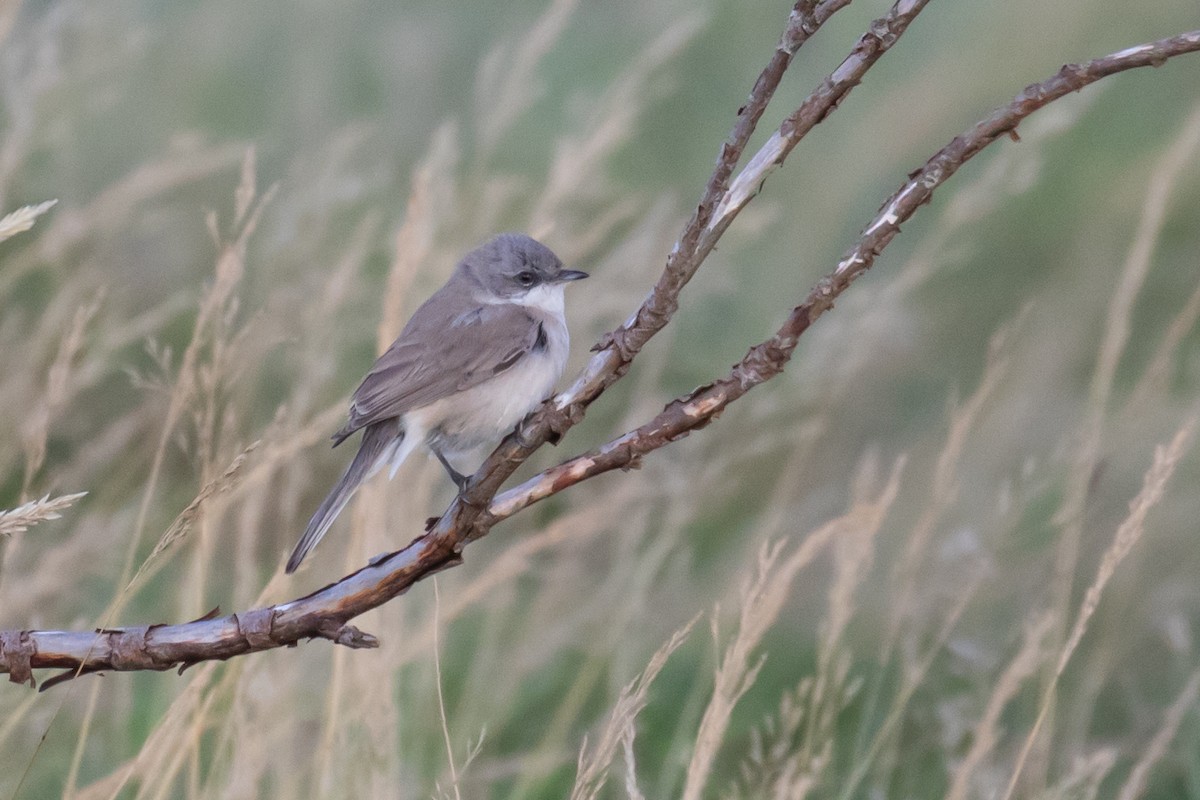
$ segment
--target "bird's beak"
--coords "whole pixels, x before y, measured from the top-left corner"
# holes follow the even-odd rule
[[[566,282],[580,280],[589,277],[589,274],[585,272],[577,270],[561,270],[556,278],[556,282]]]

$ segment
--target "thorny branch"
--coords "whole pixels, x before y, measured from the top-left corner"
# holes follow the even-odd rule
[[[710,422],[731,402],[783,371],[801,336],[874,261],[907,221],[959,167],[1005,133],[1014,137],[1019,122],[1041,107],[1104,77],[1133,68],[1160,65],[1173,56],[1200,50],[1200,30],[1127,49],[1083,64],[1066,66],[1046,81],[1033,84],[944,147],[893,194],[831,273],[822,278],[772,337],[754,346],[729,374],[674,401],[650,422],[589,452],[566,461],[497,496],[498,487],[532,451],[579,420],[588,404],[624,373],[642,345],[668,322],[678,305],[678,295],[731,221],[806,132],[823,119],[902,33],[928,0],[901,0],[861,38],[850,55],[781,126],[731,183],[730,179],[749,138],[797,48],[847,0],[797,1],[780,43],[737,118],[697,209],[670,255],[661,278],[638,311],[597,345],[597,352],[573,386],[533,415],[497,449],[433,528],[402,549],[310,595],[291,602],[222,617],[209,616],[189,623],[86,632],[0,631],[0,669],[15,682],[33,682],[32,669],[58,667],[70,669],[61,678],[102,670],[170,669],[322,637],[354,648],[376,646],[376,640],[346,622],[404,592],[418,580],[462,562],[459,554],[466,543],[485,534],[497,522],[584,479],[622,467]]]
[[[630,363],[645,344],[668,323],[678,307],[678,296],[732,221],[777,163],[781,163],[800,138],[830,114],[869,69],[899,38],[930,0],[898,0],[884,17],[873,21],[843,62],[780,127],[763,150],[780,138],[791,142],[773,158],[766,158],[761,149],[731,185],[729,180],[758,119],[779,82],[771,68],[792,43],[795,29],[804,28],[806,20],[822,22],[847,2],[836,0],[819,4],[809,18],[802,11],[813,3],[797,2],[775,55],[756,83],[749,102],[742,108],[696,210],[670,254],[662,274],[639,309],[620,327],[600,339],[595,354],[574,384],[531,417],[484,462],[466,491],[455,500],[430,533],[431,539],[448,541],[456,553],[465,542],[484,536],[497,519],[489,511],[502,482],[538,447],[578,422],[591,401],[626,373]],[[746,179],[747,173],[760,172],[762,177]],[[733,203],[729,198],[745,194],[745,198]],[[754,191],[746,194],[746,185],[754,185]],[[825,17],[815,16],[823,8]]]
[[[771,338],[755,345],[727,376],[675,400],[650,422],[596,449],[566,461],[497,496],[488,508],[488,525],[508,517],[527,506],[594,475],[630,465],[637,458],[708,424],[730,403],[781,372],[794,351],[800,335],[834,305],[834,300],[859,276],[867,270],[919,207],[930,201],[933,192],[982,149],[1006,134],[1016,139],[1017,125],[1033,112],[1104,77],[1133,68],[1159,65],[1172,56],[1200,50],[1200,30],[1128,49],[1084,64],[1063,66],[1053,78],[1028,86],[1007,105],[1000,107],[940,150],[887,200],[854,246],[842,256],[834,271],[823,277]],[[751,179],[758,185],[778,163],[764,161]],[[760,160],[761,150],[747,170]],[[775,147],[769,141],[762,150]]]

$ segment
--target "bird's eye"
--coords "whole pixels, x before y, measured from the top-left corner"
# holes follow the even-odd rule
[[[515,279],[521,286],[529,287],[535,282],[535,277],[533,273],[529,271],[522,271],[516,274]]]

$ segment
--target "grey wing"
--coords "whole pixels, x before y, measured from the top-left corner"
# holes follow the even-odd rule
[[[446,324],[426,318],[418,311],[400,336],[376,362],[352,397],[348,422],[334,437],[336,445],[357,430],[372,423],[399,416],[412,409],[422,407],[454,393],[468,389],[512,367],[543,342],[545,335],[540,324],[520,306],[511,303],[467,308]]]

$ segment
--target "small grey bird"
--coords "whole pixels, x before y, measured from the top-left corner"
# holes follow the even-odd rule
[[[364,432],[358,452],[338,483],[315,512],[289,559],[285,571],[291,574],[314,548],[361,484],[387,465],[393,476],[404,459],[420,444],[427,446],[462,491],[468,479],[452,466],[450,459],[498,440],[550,395],[564,368],[570,342],[564,316],[564,284],[588,277],[586,272],[566,269],[550,249],[524,234],[499,234],[465,256],[446,283],[417,309],[397,339],[376,362],[352,397],[348,421],[333,437],[335,447],[359,429]]]

